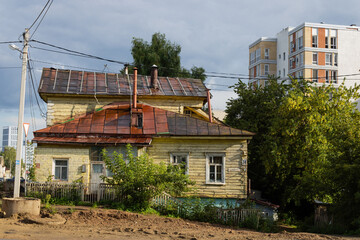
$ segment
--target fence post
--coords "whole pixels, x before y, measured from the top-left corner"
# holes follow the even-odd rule
[[[84,200],[84,196],[85,192],[84,194],[85,189],[84,184],[81,184],[80,190],[81,192],[81,199],[82,203]]]

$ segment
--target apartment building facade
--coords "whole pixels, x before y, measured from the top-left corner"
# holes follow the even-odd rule
[[[345,78],[345,85],[349,87],[354,85],[360,77],[359,75],[353,75],[359,73],[360,65],[360,27],[353,25],[335,25],[320,23],[306,23],[306,22],[296,27],[287,27],[277,34],[275,39],[276,47],[273,51],[277,52],[276,69],[275,76],[281,80],[288,79],[289,76],[306,79],[315,83],[328,84],[340,84]],[[266,84],[266,77],[261,76],[261,78],[250,74],[250,79],[249,83],[260,86]],[[249,61],[249,71],[256,62],[251,64],[251,54],[254,50],[253,47],[259,40],[249,45],[250,58]],[[265,50],[258,44],[260,52]]]

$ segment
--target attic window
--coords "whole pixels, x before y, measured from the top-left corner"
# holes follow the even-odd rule
[[[143,117],[141,113],[133,113],[132,116],[132,120],[131,125],[134,127],[142,128],[143,126]]]
[[[184,110],[184,115],[189,116],[191,116],[192,112],[189,110]]]

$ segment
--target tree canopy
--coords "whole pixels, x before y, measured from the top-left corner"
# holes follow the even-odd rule
[[[151,43],[147,42],[140,38],[133,38],[132,43],[132,47],[131,51],[134,61],[133,65],[137,67],[139,74],[144,75],[150,75],[151,71],[151,66],[156,65],[159,67],[158,72],[159,76],[178,77],[198,78],[204,81],[206,78],[205,71],[202,67],[198,67],[194,66],[189,70],[188,70],[181,66],[180,55],[181,50],[181,46],[166,39],[165,34],[157,33],[153,33]]]
[[[274,79],[269,80],[270,84],[262,88],[249,89],[245,84],[240,83],[235,86],[235,91],[240,97],[228,101],[226,122],[233,126],[250,130],[257,133],[249,146],[249,176],[253,181],[253,186],[258,189],[263,190],[267,198],[281,204],[283,208],[290,210],[305,203],[310,204],[317,200],[332,204],[333,209],[342,209],[334,212],[342,224],[354,229],[360,229],[359,221],[360,211],[360,175],[355,173],[360,170],[360,114],[354,101],[359,98],[358,87],[346,88],[343,84],[336,88],[332,85],[322,86],[314,86],[304,80],[293,79],[290,85],[279,83]]]

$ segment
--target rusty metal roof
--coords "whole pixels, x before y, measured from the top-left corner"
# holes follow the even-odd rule
[[[131,109],[129,104],[119,103],[114,103],[104,107],[99,110],[61,124],[42,129],[34,132],[34,142],[52,142],[57,143],[70,141],[76,143],[97,143],[96,138],[101,143],[117,143],[122,144],[125,139],[136,139],[141,143],[145,144],[150,141],[144,139],[160,136],[206,136],[213,137],[226,136],[233,137],[238,136],[251,138],[254,133],[198,119],[157,108],[143,104],[138,104],[138,109]],[[141,127],[131,126],[131,111],[142,114],[143,123]]]
[[[41,97],[47,102],[46,95],[61,95],[65,94],[80,95],[131,95],[133,87],[134,75],[127,75],[112,73],[91,72],[71,70],[67,70],[50,68],[43,68],[42,74],[38,91]],[[199,79],[167,77],[159,77],[157,78],[159,89],[150,88],[150,76],[144,76],[138,75],[137,87],[138,95],[173,96],[202,97],[206,98],[206,88],[203,82]]]

